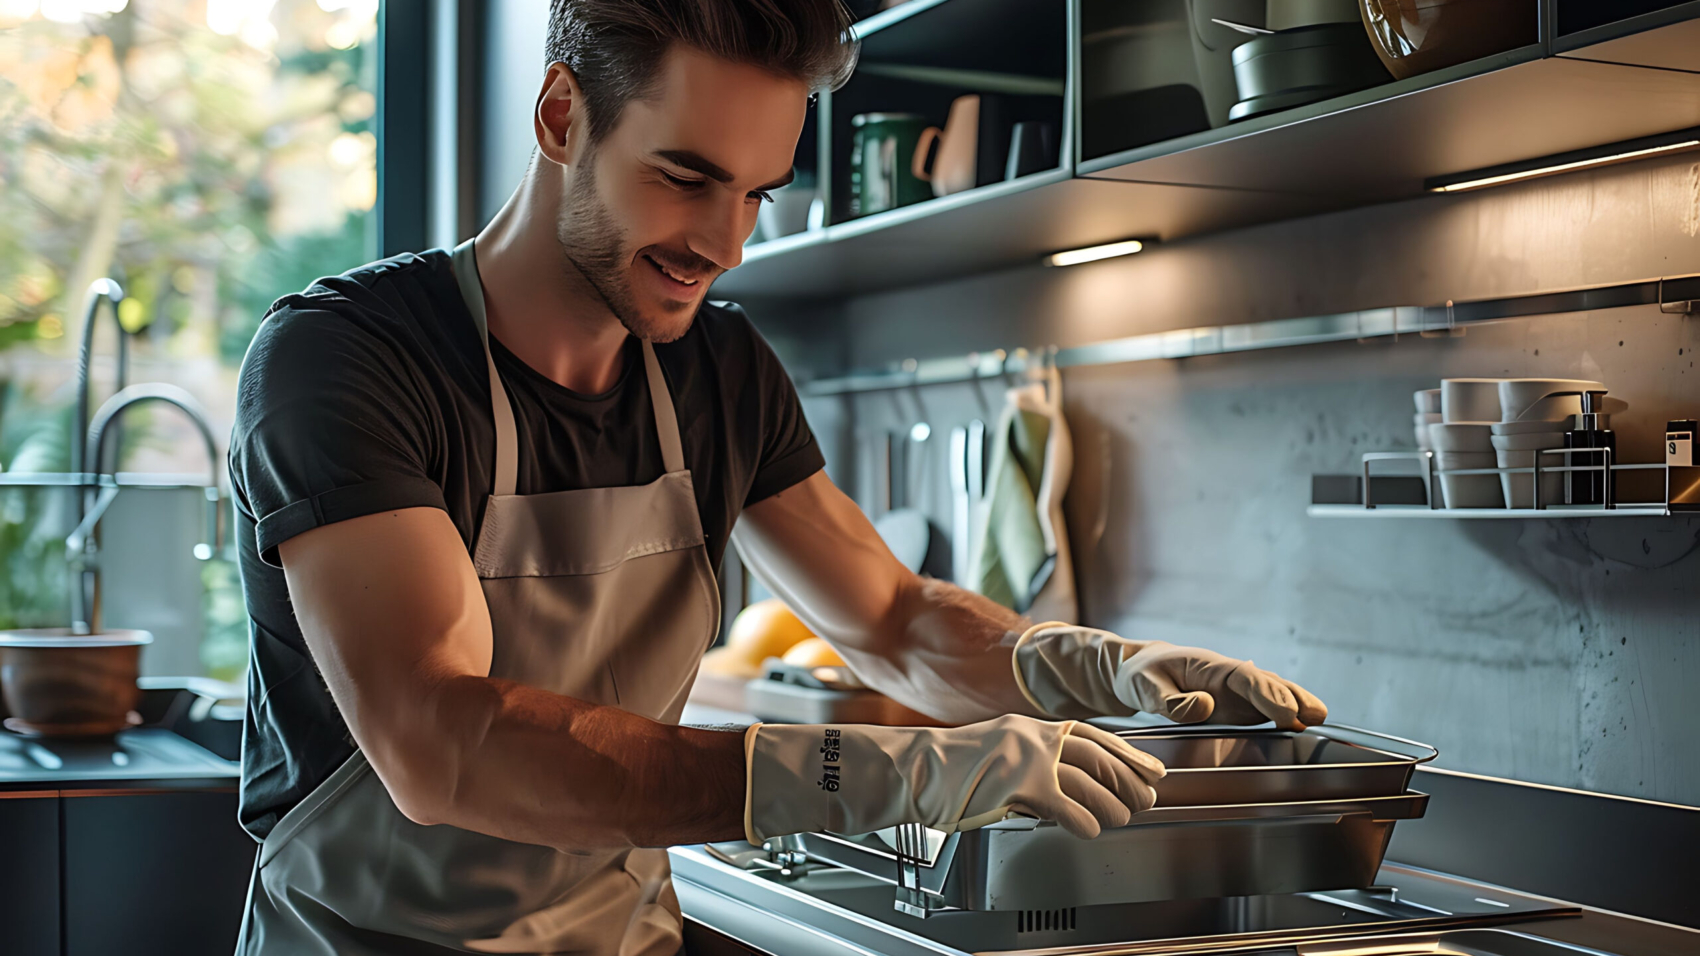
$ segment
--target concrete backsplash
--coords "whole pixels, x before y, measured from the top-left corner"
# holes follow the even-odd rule
[[[1469,521],[1314,519],[1305,515],[1311,473],[1354,473],[1362,450],[1411,446],[1411,392],[1451,375],[1547,375],[1601,379],[1632,408],[1615,422],[1625,461],[1657,461],[1665,419],[1700,415],[1700,319],[1637,308],[1499,322],[1450,339],[1416,337],[1070,370],[1064,384],[1078,462],[1066,502],[1086,622],[1133,636],[1199,644],[1254,659],[1319,691],[1338,720],[1435,743],[1443,767],[1700,806],[1700,519]],[[1402,304],[1423,304],[1700,272],[1700,163],[1672,159],[1457,196],[1433,197],[1160,246],[1139,256],[1057,271],[1037,267],[815,306],[747,302],[799,377],[897,360],[1020,345],[1069,345],[1146,332]],[[864,451],[876,437],[924,419],[933,429],[912,477],[920,503],[943,528],[951,520],[945,454],[951,427],[997,415],[1002,385],[986,382],[807,402],[835,478],[865,502],[871,491]]]

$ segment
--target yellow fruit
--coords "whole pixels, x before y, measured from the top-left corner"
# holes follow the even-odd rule
[[[759,666],[746,660],[737,650],[727,647],[716,647],[707,652],[702,659],[701,672],[711,675],[737,679],[753,679],[760,676]]]
[[[768,657],[782,657],[791,647],[814,636],[807,626],[779,599],[768,599],[745,607],[736,617],[726,640],[726,647],[735,651],[753,666],[757,666]]]
[[[783,663],[810,668],[827,666],[836,667],[847,666],[845,662],[831,645],[823,639],[816,637],[802,641],[791,648],[783,655]]]

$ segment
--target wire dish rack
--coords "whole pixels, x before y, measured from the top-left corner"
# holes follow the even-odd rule
[[[1612,448],[1559,448],[1535,450],[1532,466],[1461,469],[1440,469],[1433,450],[1369,452],[1362,454],[1363,506],[1312,506],[1312,514],[1378,509],[1466,514],[1471,512],[1520,513],[1547,511],[1591,515],[1606,513],[1670,515],[1670,468],[1662,463],[1617,463]],[[1532,508],[1443,508],[1439,482],[1442,476],[1514,476],[1512,482],[1525,479],[1530,483]],[[1372,478],[1392,476],[1387,472],[1378,473],[1377,465],[1392,462],[1414,462],[1420,465],[1416,476],[1423,484],[1427,506],[1377,504],[1374,497]],[[1543,476],[1585,474],[1602,475],[1603,503],[1581,506],[1546,499]],[[1665,471],[1666,496],[1664,501],[1619,502],[1617,491],[1617,477],[1626,471]],[[1574,464],[1572,457],[1585,454],[1598,458],[1598,463]],[[1543,463],[1547,455],[1558,459],[1552,464]]]

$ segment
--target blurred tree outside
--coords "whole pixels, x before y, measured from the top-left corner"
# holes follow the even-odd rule
[[[221,438],[230,431],[237,368],[267,306],[278,297],[373,258],[376,190],[376,0],[0,0],[0,466],[7,472],[67,470],[82,299],[91,281],[109,275],[126,290],[117,317],[131,337],[131,382],[166,381],[185,387],[205,405]],[[64,491],[0,490],[0,627],[64,625],[67,601],[62,524],[70,502]],[[203,567],[206,627],[201,656],[209,674],[234,679],[246,666],[247,622],[229,552]],[[125,470],[201,473],[207,465],[193,430],[172,410],[127,414]],[[102,327],[96,337],[96,406],[111,389],[115,334]]]

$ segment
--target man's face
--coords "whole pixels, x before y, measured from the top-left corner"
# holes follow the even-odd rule
[[[665,57],[651,97],[628,100],[615,127],[599,143],[587,144],[572,167],[557,231],[564,253],[602,296],[616,316],[634,335],[656,342],[674,341],[686,332],[713,279],[741,263],[742,247],[754,228],[758,208],[769,192],[790,181],[794,155],[809,96],[805,83],[677,45]]]

